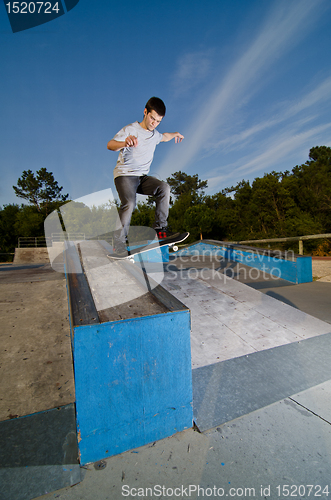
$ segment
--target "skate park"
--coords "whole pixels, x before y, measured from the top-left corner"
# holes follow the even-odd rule
[[[32,321],[33,317],[33,288],[42,285],[59,288],[59,301],[68,300],[71,329],[63,318],[61,349],[47,353],[44,364],[22,372],[18,394],[8,388],[8,399],[2,403],[2,458],[1,481],[7,498],[91,498],[97,493],[99,498],[119,498],[132,487],[131,495],[136,496],[139,488],[151,488],[155,485],[167,485],[169,495],[175,487],[192,486],[192,499],[199,494],[193,487],[205,488],[206,497],[214,485],[219,488],[213,492],[215,498],[233,487],[239,497],[246,488],[254,488],[257,496],[277,498],[284,485],[314,485],[316,494],[327,486],[330,469],[329,399],[331,371],[329,361],[330,323],[330,283],[307,278],[308,263],[297,266],[298,257],[293,260],[297,268],[304,269],[303,280],[297,275],[290,281],[243,262],[242,258],[218,254],[214,251],[190,254],[190,245],[169,256],[169,260],[117,263],[108,262],[106,245],[85,242],[71,251],[66,275],[56,272],[47,264],[1,266],[1,283],[28,286]],[[124,346],[136,363],[144,337],[147,343],[142,351],[149,353],[149,358],[138,360],[143,372],[129,366],[122,379],[114,372],[108,380],[110,353],[113,347],[103,341],[99,331],[118,334],[118,350],[111,364],[119,358]],[[41,385],[38,398],[31,388],[36,382],[36,370],[42,373],[45,367],[53,370]],[[12,348],[7,367],[31,362],[31,354],[18,358]],[[88,369],[92,349],[96,350],[100,373],[90,374]],[[139,344],[122,344],[133,332],[139,331]],[[115,394],[118,403],[124,396],[130,407],[112,402],[109,394]],[[100,387],[106,388],[102,398],[110,403],[100,408]],[[140,426],[129,422],[136,410],[139,414]],[[126,377],[134,378],[134,371],[138,374],[134,384],[127,382]],[[93,441],[97,424],[100,430],[97,442]]]

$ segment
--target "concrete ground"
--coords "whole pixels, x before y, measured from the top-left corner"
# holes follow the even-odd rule
[[[252,497],[278,499],[290,496],[298,498],[327,498],[331,490],[330,480],[331,464],[331,416],[331,377],[327,373],[324,380],[311,386],[304,381],[304,390],[297,390],[268,404],[261,402],[261,407],[245,408],[242,415],[200,432],[191,429],[168,438],[85,467],[83,481],[71,487],[51,492],[39,498],[82,499],[87,500],[97,498],[101,500],[127,498],[218,498],[224,496],[239,498]],[[280,359],[286,359],[286,365],[278,364],[279,376],[294,377],[290,367],[300,367],[299,381],[305,378],[305,363],[310,363],[309,372],[325,372],[324,364],[321,371],[319,364],[324,351],[327,360],[329,336],[331,286],[326,281],[324,290],[318,289],[320,282],[316,281],[303,288],[300,300],[295,295],[298,286],[267,280],[261,281],[258,293],[257,280],[248,280],[245,285],[239,271],[228,283],[232,283],[237,295],[232,299],[239,302],[244,294],[245,300],[262,292],[266,294],[277,291],[277,299],[285,304],[286,316],[293,309],[303,314],[312,310],[315,318],[311,319],[305,314],[305,321],[309,321],[311,337],[288,345],[310,342],[309,347],[311,356],[301,363],[291,358],[291,353],[287,345],[266,348],[262,354],[255,349],[257,355],[266,360],[262,379],[268,375],[269,354],[281,349],[286,349]],[[196,370],[232,366],[230,382],[240,369],[240,363],[247,358],[233,351],[233,357],[218,363],[201,365]],[[235,407],[239,405],[244,396],[239,386],[245,384],[243,379],[231,392]],[[171,280],[173,293],[185,293],[182,281]],[[261,383],[260,360],[252,368]],[[319,297],[315,304],[323,303],[317,311],[312,306],[312,297]],[[315,342],[324,340],[324,348],[317,351]],[[172,261],[171,265],[180,273],[181,263]],[[218,300],[224,299],[224,289],[216,291]],[[209,392],[216,388],[211,374]],[[274,393],[271,380],[267,385],[269,393]],[[199,268],[200,263],[190,263],[188,268]],[[320,335],[315,331],[318,326],[326,329]],[[275,382],[277,377],[270,363],[269,367]],[[24,327],[24,315],[17,318]],[[38,310],[38,301],[35,295],[36,313]],[[55,309],[63,307],[65,312],[64,302]],[[206,325],[205,332],[211,331]]]
[[[84,481],[71,488],[61,490],[39,498],[46,499],[83,500],[133,498],[218,498],[222,497],[245,498],[278,499],[290,496],[298,498],[328,498],[330,493],[331,455],[331,432],[330,419],[331,381],[310,389],[202,433],[190,430],[98,463],[87,466]]]
[[[329,257],[313,257],[312,259],[313,279],[322,282],[331,282],[331,258]]]
[[[0,397],[0,421],[17,416],[27,415],[74,402],[75,398],[70,341],[70,332],[66,291],[66,283],[64,275],[54,272],[49,265],[0,265],[0,312],[1,330],[0,345],[2,354],[0,364],[1,374],[1,385],[7,389]]]

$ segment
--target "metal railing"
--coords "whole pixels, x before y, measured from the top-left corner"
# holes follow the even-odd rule
[[[60,233],[53,233],[51,234],[51,238],[52,242],[77,241],[75,240],[85,240],[85,233],[73,232],[64,232]]]
[[[328,234],[308,235],[294,237],[274,238],[254,240],[247,240],[227,242],[225,243],[232,244],[242,244],[263,243],[273,243],[282,242],[299,241],[299,255],[303,255],[303,241],[307,240],[320,239],[331,239],[331,233],[326,233]]]
[[[43,237],[19,237],[18,240],[18,248],[25,248],[42,247],[46,247],[47,245],[47,238]]]
[[[42,237],[22,237],[18,238],[18,248],[24,248],[45,247],[49,244],[50,245],[54,242],[62,242],[67,240],[71,241],[80,240],[85,240],[85,233],[63,233],[52,233],[50,238]],[[303,241],[317,239],[331,239],[331,233],[326,234],[310,235],[297,236],[295,237],[272,238],[253,240],[227,241],[226,244],[238,244],[243,245],[247,244],[268,243],[288,242],[293,241],[298,241],[299,245],[299,255],[303,255]],[[107,239],[107,241],[111,242],[111,238],[107,238],[103,237],[102,239]]]
[[[50,237],[18,237],[18,248],[38,248],[45,247],[52,244],[54,242],[61,242],[69,240],[71,241],[80,240],[85,240],[85,233],[66,233],[52,233]]]

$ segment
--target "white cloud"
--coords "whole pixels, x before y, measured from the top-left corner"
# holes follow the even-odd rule
[[[183,170],[197,155],[201,155],[206,146],[214,143],[217,147],[221,146],[217,138],[217,133],[220,128],[228,125],[235,110],[239,109],[242,102],[253,96],[261,82],[268,75],[268,71],[272,65],[305,36],[308,31],[314,24],[321,12],[320,6],[324,5],[324,0],[318,0],[314,2],[310,0],[302,0],[298,2],[277,1],[257,36],[230,69],[212,95],[206,98],[191,127],[184,131],[185,139],[181,144],[172,150],[159,169],[160,176],[164,177],[172,173],[174,163],[177,170]],[[319,88],[309,94],[300,102],[287,111],[287,115],[296,114],[320,99],[322,94],[328,96],[328,79]],[[282,118],[278,117],[259,124],[243,132],[243,137],[238,136],[237,140],[242,140],[274,124]],[[216,134],[211,136],[213,129]],[[187,69],[185,75],[190,74]]]
[[[247,156],[229,165],[224,165],[218,169],[214,169],[208,173],[208,181],[209,189],[218,190],[224,187],[224,181],[229,181],[234,184],[245,178],[252,178],[252,174],[263,174],[271,169],[280,170],[276,167],[283,160],[294,154],[298,154],[302,149],[309,150],[312,140],[318,141],[322,134],[331,129],[331,123],[327,123],[301,132],[299,132],[294,128],[290,130],[281,131],[268,142],[262,144],[259,150],[252,155]]]
[[[172,81],[172,86],[176,95],[185,93],[195,87],[208,77],[211,67],[211,57],[213,52],[210,48],[209,50],[203,51],[204,50],[184,54],[178,59],[176,71]]]
[[[284,124],[304,111],[314,106],[311,115],[305,115],[302,119],[300,124],[301,126],[315,120],[318,116],[315,109],[318,104],[325,104],[331,97],[331,76],[330,76],[317,85],[315,88],[303,96],[296,102],[290,102],[282,103],[273,115],[269,114],[270,118],[259,122],[247,128],[236,134],[230,134],[214,145],[214,149],[220,148],[230,150],[234,148],[243,147],[247,145],[247,141],[257,135],[257,134],[277,125]]]
[[[260,154],[238,168],[236,172],[244,172],[247,174],[251,174],[262,169],[267,169],[277,164],[279,160],[287,156],[298,149],[303,145],[315,138],[321,133],[325,131],[331,127],[331,123],[326,123],[328,124],[321,125],[300,133],[284,134],[280,137],[275,138],[268,148]]]

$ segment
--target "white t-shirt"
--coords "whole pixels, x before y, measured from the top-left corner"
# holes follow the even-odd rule
[[[124,127],[115,135],[113,139],[119,141],[124,141],[128,135],[132,135],[138,138],[138,147],[126,147],[120,150],[116,166],[114,170],[114,178],[121,176],[137,176],[148,175],[153,158],[156,145],[157,145],[161,142],[163,135],[156,130],[151,131],[145,130],[137,121]]]

